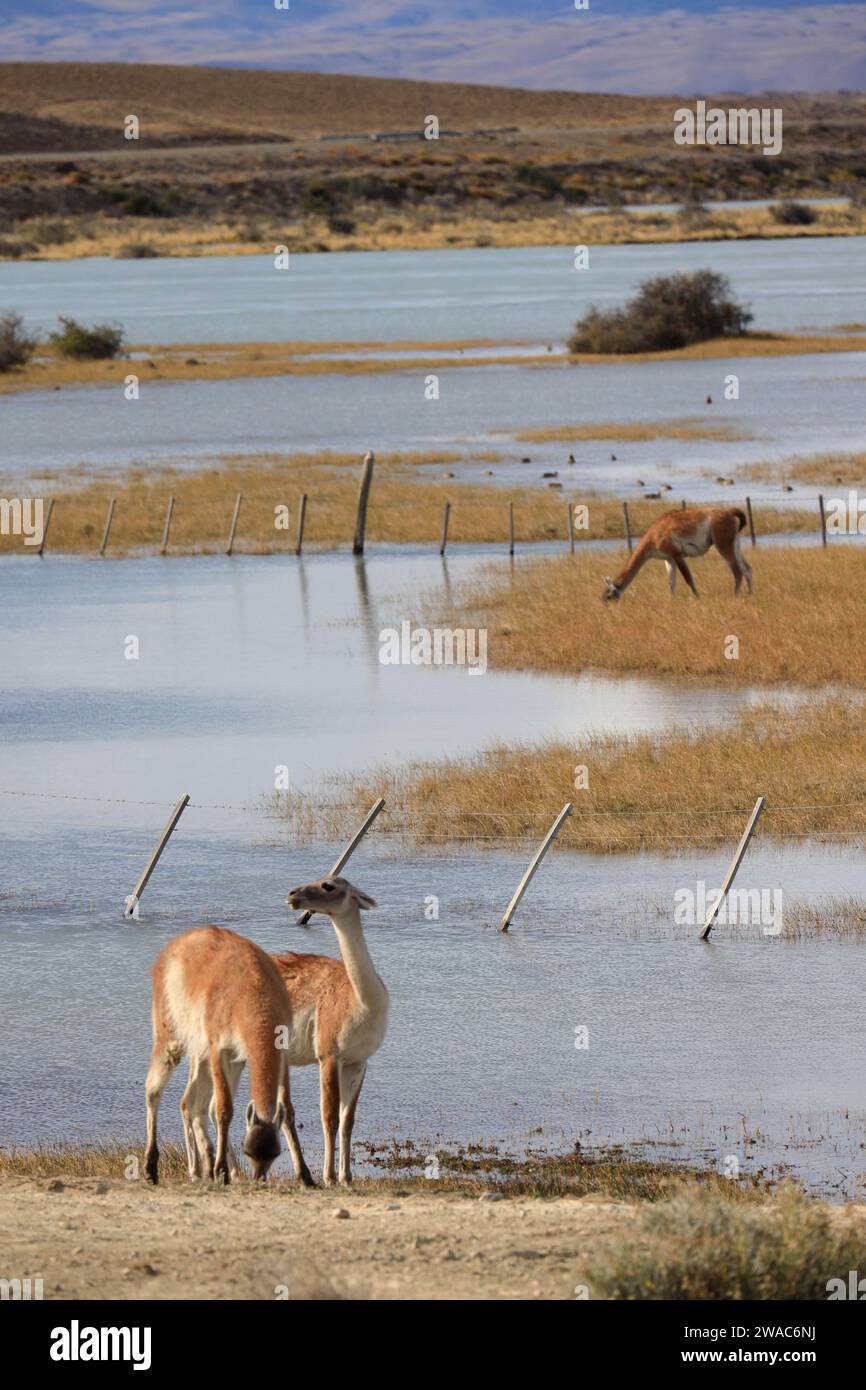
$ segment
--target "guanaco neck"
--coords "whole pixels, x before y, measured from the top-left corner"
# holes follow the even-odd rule
[[[250,1095],[255,1104],[256,1113],[260,1120],[270,1121],[273,1117],[278,1097],[278,1088],[281,1080],[279,1054],[270,1039],[270,1045],[263,1047],[252,1047],[248,1049],[248,1059],[250,1090]]]
[[[616,590],[620,595],[635,578],[637,574],[649,558],[649,545],[645,544],[646,538],[644,536],[630,556],[625,566],[613,582]]]
[[[359,908],[353,907],[331,919],[335,930],[342,959],[355,994],[362,1008],[371,1012],[378,1012],[387,1006],[387,992],[375,969],[365,942]]]

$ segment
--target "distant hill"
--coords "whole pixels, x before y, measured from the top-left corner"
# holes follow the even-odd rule
[[[114,63],[0,63],[0,113],[15,117],[22,150],[88,148],[116,138],[125,114],[137,114],[150,137],[165,140],[278,139],[344,132],[358,134],[393,129],[417,129],[428,114],[436,114],[442,126],[465,130],[503,126],[568,129],[663,122],[670,124],[672,98],[589,94],[298,72]],[[5,152],[15,152],[6,139]],[[3,121],[7,134],[13,123]]]
[[[518,235],[514,225],[560,218],[562,235],[571,236],[570,211],[595,204],[690,202],[692,227],[704,201],[837,195],[862,199],[866,185],[866,94],[834,93],[815,96],[776,94],[707,97],[715,104],[784,107],[784,150],[776,159],[763,156],[759,146],[676,146],[673,137],[673,112],[690,99],[588,94],[307,73],[159,65],[0,63],[0,255],[25,255],[81,237],[101,246],[107,235],[148,243],[165,224],[215,229],[224,240],[227,224],[254,244],[293,232],[293,245],[324,245],[323,238],[366,238],[379,246],[436,221],[440,245],[471,236],[479,246]],[[123,139],[124,119],[139,117],[141,140]],[[442,139],[423,139],[424,120],[436,115]]]

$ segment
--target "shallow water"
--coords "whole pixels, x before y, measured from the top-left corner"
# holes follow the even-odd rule
[[[489,483],[547,485],[541,474],[555,467],[565,488],[634,495],[641,477],[651,490],[666,480],[693,500],[729,498],[713,480],[739,463],[861,447],[866,353],[802,357],[662,363],[535,367],[500,364],[493,349],[485,366],[439,369],[439,398],[427,400],[423,362],[396,372],[146,384],[134,403],[118,388],[75,388],[1,396],[0,482],[8,491],[29,485],[49,491],[70,467],[109,472],[137,463],[201,467],[203,460],[225,453],[398,450],[502,452]],[[730,274],[737,294],[752,303],[756,326],[771,330],[830,329],[841,322],[866,321],[864,238],[812,238],[757,242],[593,248],[590,271],[575,272],[568,247],[465,251],[361,253],[297,256],[284,276],[264,257],[0,264],[0,302],[18,308],[32,323],[47,326],[57,313],[116,319],[134,339],[154,342],[258,340],[390,342],[488,338],[500,345],[559,346],[586,305],[618,303],[650,274],[707,265]],[[516,432],[555,425],[668,420],[686,417],[731,426],[743,439],[518,443]],[[454,484],[485,479],[482,463],[456,464]],[[733,372],[740,379],[740,399],[724,400],[725,378]],[[753,497],[779,495],[780,483],[749,483]]]
[[[344,556],[110,561],[24,559],[3,564],[3,577],[16,596],[0,610],[2,740],[0,911],[4,1061],[0,1073],[0,1143],[142,1133],[141,1088],[149,1046],[148,965],[171,933],[203,919],[230,924],[273,949],[336,950],[328,924],[298,929],[283,902],[288,887],[328,870],[337,845],[290,843],[281,824],[250,815],[246,809],[285,762],[297,786],[377,761],[474,750],[498,737],[532,739],[599,729],[655,729],[728,717],[756,692],[642,681],[573,680],[380,666],[377,632],[401,613],[402,596],[441,580],[439,557],[381,555],[357,567]],[[391,1032],[369,1073],[359,1114],[358,1138],[494,1139],[515,1147],[648,1139],[656,1153],[719,1163],[735,1154],[745,1170],[785,1162],[823,1191],[853,1191],[862,1168],[866,1040],[856,1022],[866,980],[866,953],[857,941],[810,943],[717,931],[711,944],[644,937],[623,924],[643,904],[667,900],[700,877],[717,884],[730,852],[691,853],[686,840],[672,857],[551,854],[505,938],[494,927],[528,859],[527,847],[407,853],[382,820],[352,861],[351,876],[382,904],[368,919],[371,950],[392,994]],[[752,848],[741,876],[742,887],[781,887],[794,898],[862,892],[864,860],[829,850],[784,850],[765,839]],[[174,801],[185,790],[194,797],[144,897],[140,924],[122,922],[121,908]],[[307,1070],[294,1085],[310,1158],[319,1155],[315,1077]],[[165,1132],[179,1138],[179,1079],[165,1097]],[[479,561],[467,553],[448,563],[453,579],[467,575]],[[127,635],[141,638],[140,661],[123,660]],[[575,1049],[575,1028],[589,1027],[589,1050]],[[439,898],[438,919],[424,916],[430,894]]]
[[[681,362],[673,373],[667,364],[535,368],[495,365],[440,370],[440,400],[426,401],[422,370],[369,375],[269,378],[145,386],[138,402],[126,401],[121,390],[82,388],[0,397],[4,426],[0,452],[0,475],[6,487],[59,470],[78,464],[109,472],[135,462],[172,463],[195,467],[216,454],[331,450],[361,454],[369,445],[380,451],[502,449],[508,458],[493,465],[494,479],[484,480],[482,463],[447,466],[466,481],[547,485],[541,474],[553,465],[566,487],[634,496],[638,477],[651,488],[667,480],[694,499],[711,495],[728,502],[731,493],[711,480],[742,462],[861,447],[866,352],[805,357]],[[748,437],[742,441],[660,439],[628,444],[615,439],[580,443],[512,444],[515,432],[554,424],[669,420],[694,416],[728,424]],[[727,404],[720,399],[725,376],[732,371],[741,379],[741,399]],[[781,495],[781,484],[748,483],[752,496]],[[705,406],[706,393],[715,394],[717,405]],[[570,447],[577,466],[565,465]],[[442,464],[428,471],[441,475]]]
[[[132,261],[101,258],[62,262],[0,262],[0,302],[18,309],[38,328],[53,327],[59,314],[90,320],[108,315],[122,323],[132,343],[265,341],[440,341],[486,338],[498,341],[564,342],[574,321],[592,301],[603,305],[621,302],[649,275],[708,266],[730,276],[737,297],[749,301],[759,327],[780,332],[866,320],[866,237],[804,238],[777,240],[592,247],[589,271],[575,272],[570,246],[293,255],[289,271],[275,271],[271,256],[178,258]]]
[[[382,762],[469,752],[499,739],[540,740],[589,732],[659,731],[676,724],[723,720],[763,696],[751,688],[683,686],[638,677],[624,680],[588,675],[572,678],[497,671],[474,677],[464,668],[431,669],[381,665],[379,633],[405,619],[418,622],[421,592],[468,577],[489,554],[466,548],[443,563],[437,554],[384,553],[359,564],[338,553],[309,557],[187,557],[94,561],[46,556],[5,561],[2,574],[17,596],[0,617],[3,787],[72,790],[82,795],[174,800],[185,787],[200,801],[247,804],[272,787],[275,765],[286,764],[294,786],[308,788],[328,776]],[[123,657],[126,637],[139,639],[139,660]],[[51,803],[39,815],[55,814]]]

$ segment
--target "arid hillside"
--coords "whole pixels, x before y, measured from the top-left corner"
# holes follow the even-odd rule
[[[294,249],[377,249],[389,246],[537,244],[572,240],[575,208],[688,201],[689,225],[593,227],[594,240],[678,239],[695,235],[775,235],[773,228],[699,226],[693,214],[705,200],[829,197],[861,201],[866,182],[866,94],[749,96],[748,105],[783,108],[784,138],[782,153],[768,158],[758,146],[680,146],[673,140],[674,112],[687,97],[643,98],[258,70],[110,64],[0,64],[0,255],[173,254],[256,249],[284,241]],[[859,232],[859,215],[822,226],[822,235]],[[124,121],[138,117],[139,139],[124,139]],[[439,120],[439,139],[424,139],[425,119]],[[745,98],[718,96],[718,105],[743,105]]]
[[[361,134],[396,129],[419,129],[426,115],[437,114],[442,126],[467,131],[480,127],[518,126],[524,129],[590,127],[669,120],[670,101],[666,99],[527,90],[324,74],[133,64],[0,64],[0,109],[5,119],[5,151],[75,148],[83,133],[96,146],[111,148],[122,133],[123,116],[137,113],[148,138],[163,140],[286,139],[338,133]]]

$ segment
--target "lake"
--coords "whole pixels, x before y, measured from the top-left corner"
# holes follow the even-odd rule
[[[127,402],[121,388],[72,388],[1,396],[0,483],[8,489],[52,488],[46,479],[73,467],[110,473],[136,463],[197,467],[224,453],[387,450],[502,451],[489,484],[544,484],[541,473],[562,467],[571,448],[578,463],[560,476],[568,488],[632,495],[639,476],[652,488],[664,480],[694,500],[731,500],[712,480],[743,462],[862,447],[866,338],[863,353],[678,362],[674,371],[665,363],[535,367],[499,364],[441,369],[438,400],[426,399],[424,362],[394,373],[144,384],[140,400]],[[574,272],[568,248],[424,252],[344,253],[295,257],[290,272],[276,272],[267,257],[0,264],[0,302],[19,309],[35,324],[47,326],[58,313],[119,320],[135,339],[166,343],[186,340],[427,341],[490,337],[499,342],[560,343],[588,302],[617,303],[649,274],[708,264],[731,275],[736,293],[753,304],[757,325],[766,329],[830,328],[842,322],[866,322],[864,238],[796,238],[783,241],[594,248],[590,272]],[[667,420],[685,417],[731,426],[743,439],[559,442],[527,445],[514,439],[521,430],[568,424]],[[749,484],[753,496],[779,500],[780,484]],[[741,379],[739,400],[724,400],[724,379],[733,372]],[[480,465],[457,464],[455,482],[479,479]]]
[[[773,331],[828,330],[841,323],[866,322],[866,237],[805,237],[780,240],[591,247],[589,270],[576,271],[570,246],[426,251],[347,252],[292,255],[289,270],[276,271],[272,256],[176,258],[135,261],[98,258],[60,262],[0,261],[0,305],[16,308],[38,328],[53,327],[59,314],[87,320],[108,317],[122,323],[132,343],[274,341],[342,342],[437,341],[490,338],[496,341],[564,343],[575,319],[594,301],[603,306],[621,302],[648,276],[708,266],[730,276],[736,295],[751,305],[757,327]]]
[[[443,577],[439,558],[395,553],[356,565],[343,556],[94,561],[28,557],[3,562],[3,575],[16,597],[0,609],[3,863],[0,872],[1,1007],[5,1025],[0,1144],[141,1134],[149,1037],[148,968],[164,940],[185,926],[210,919],[235,927],[270,948],[337,951],[330,925],[317,919],[304,932],[283,903],[288,888],[328,871],[337,844],[293,844],[280,823],[250,813],[281,762],[301,788],[378,762],[474,751],[500,738],[539,739],[594,730],[652,730],[724,720],[761,696],[755,691],[638,680],[570,679],[381,666],[377,633]],[[646,1140],[653,1154],[723,1164],[733,1154],[745,1171],[785,1165],[823,1192],[855,1192],[862,1167],[864,1036],[857,1024],[866,978],[866,953],[859,941],[796,941],[717,929],[710,945],[629,929],[629,921],[699,878],[718,884],[731,850],[622,857],[553,852],[539,872],[507,938],[494,929],[530,855],[528,845],[408,850],[385,817],[354,856],[350,875],[381,904],[367,919],[371,952],[393,995],[390,1036],[370,1067],[356,1130],[358,1139],[413,1138],[424,1144],[492,1138],[514,1148]],[[789,849],[763,837],[749,850],[741,885],[783,887],[788,900],[862,891],[863,857],[825,847]],[[140,923],[123,922],[121,909],[173,804],[185,790],[194,797],[143,899]],[[310,1070],[296,1076],[295,1099],[311,1161],[319,1162],[316,1080]],[[179,1076],[166,1095],[164,1133],[179,1139]],[[448,562],[453,580],[471,576],[480,558],[467,552]],[[125,661],[122,644],[131,633],[140,639],[140,660]],[[577,1027],[589,1028],[589,1049],[574,1047]],[[430,895],[440,900],[436,920],[424,915]]]

